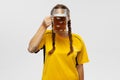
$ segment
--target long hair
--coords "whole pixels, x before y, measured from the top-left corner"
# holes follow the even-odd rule
[[[73,52],[73,48],[72,43],[73,43],[72,39],[72,35],[71,24],[71,20],[69,19],[68,24],[67,22],[68,30],[69,42],[70,46],[70,50],[67,55],[69,55]],[[70,18],[70,11],[65,5],[61,4],[58,4],[54,7],[53,8],[51,11],[51,16],[53,14],[53,10],[56,9],[67,9],[67,13],[68,17]],[[54,52],[55,48],[55,34],[53,30],[53,22],[52,24],[52,46],[53,46],[52,50],[49,51],[49,54],[52,54]]]

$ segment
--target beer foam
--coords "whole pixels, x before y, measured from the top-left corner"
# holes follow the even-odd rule
[[[68,15],[64,14],[55,14],[52,16],[58,16],[63,17],[61,16],[65,17]]]

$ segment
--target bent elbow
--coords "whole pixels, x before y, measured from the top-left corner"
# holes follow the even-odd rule
[[[28,48],[28,52],[33,53],[35,53],[37,49],[37,47],[29,46]]]
[[[30,48],[28,48],[28,52],[33,53],[33,50]]]

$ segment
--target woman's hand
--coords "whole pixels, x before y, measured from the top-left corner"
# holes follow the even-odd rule
[[[51,16],[46,16],[48,17],[45,17],[42,24],[47,28],[52,24],[52,20]]]

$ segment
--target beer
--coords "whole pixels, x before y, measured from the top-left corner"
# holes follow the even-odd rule
[[[54,16],[53,19],[53,27],[55,31],[65,31],[66,29],[66,17],[64,16]]]

